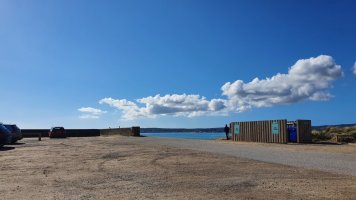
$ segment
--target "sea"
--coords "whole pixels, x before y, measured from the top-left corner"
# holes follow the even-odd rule
[[[151,137],[170,138],[186,139],[203,140],[215,140],[221,138],[225,138],[226,136],[224,132],[168,132],[164,133],[141,133],[142,136]]]

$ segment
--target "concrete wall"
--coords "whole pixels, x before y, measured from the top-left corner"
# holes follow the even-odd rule
[[[66,133],[68,137],[89,137],[100,136],[100,130],[98,129],[66,129]],[[49,129],[21,129],[21,131],[23,135],[23,137],[38,137],[39,134],[41,134],[41,137],[48,137],[48,135]]]
[[[140,127],[133,127],[129,128],[120,128],[102,129],[100,131],[100,135],[105,136],[115,135],[132,136],[140,136]]]
[[[131,128],[112,128],[110,129],[101,129],[100,131],[100,135],[102,136],[119,135],[127,136],[131,136]]]
[[[140,136],[140,127],[134,127],[130,128],[123,128],[103,129],[66,129],[66,133],[68,137],[84,137],[105,136],[113,135],[134,136]],[[48,135],[49,129],[21,129],[24,138],[25,137],[38,137],[39,134],[41,134],[41,137],[48,137]]]

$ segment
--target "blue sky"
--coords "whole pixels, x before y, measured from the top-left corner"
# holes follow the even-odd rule
[[[273,119],[312,119],[313,125],[355,123],[356,75],[353,71],[356,60],[356,3],[349,1],[197,1],[90,1],[0,0],[0,67],[1,71],[0,120],[5,123],[16,123],[22,128],[46,128],[59,125],[71,128],[99,128],[138,125],[142,127],[219,127],[228,122]]]

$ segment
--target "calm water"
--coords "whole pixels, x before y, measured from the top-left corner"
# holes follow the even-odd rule
[[[222,132],[218,133],[206,133],[188,132],[171,132],[169,133],[141,133],[141,135],[151,137],[171,138],[173,138],[189,139],[206,140],[214,140],[220,138],[226,138],[225,133]]]

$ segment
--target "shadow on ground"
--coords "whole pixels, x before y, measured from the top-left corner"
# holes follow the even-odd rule
[[[10,144],[13,145],[23,145],[27,143],[21,143],[17,142],[17,143]]]
[[[0,151],[7,151],[15,149],[15,147],[0,147]]]

